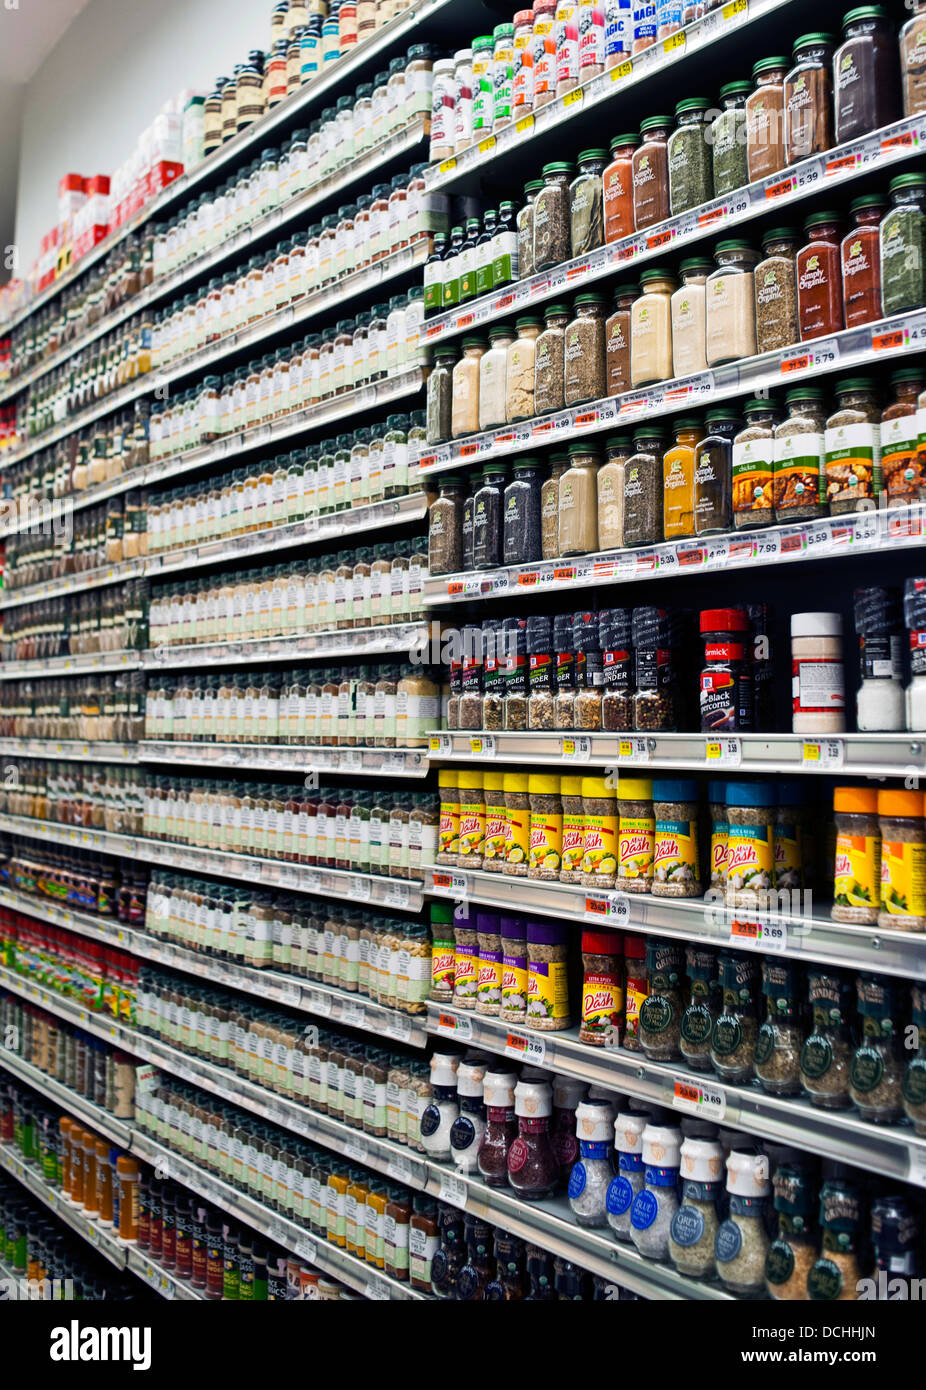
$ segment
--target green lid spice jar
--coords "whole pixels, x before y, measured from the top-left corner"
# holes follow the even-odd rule
[[[680,266],[681,285],[671,296],[671,316],[673,372],[676,377],[682,377],[706,370],[705,312],[706,280],[713,267],[711,260],[699,257],[683,259]]]
[[[852,1004],[852,987],[849,981],[837,972],[822,970],[813,970],[808,973],[808,1000],[812,1013],[813,1027],[802,1048],[800,1062],[801,1084],[815,1106],[830,1109],[843,1109],[849,1107],[849,1069],[852,1047],[849,1023]]]
[[[793,65],[785,77],[784,88],[784,126],[785,164],[790,164],[829,149],[833,143],[833,111],[832,57],[835,41],[830,34],[817,32],[804,35],[797,39],[793,48]]]
[[[657,544],[663,539],[663,503],[664,499],[663,476],[663,458],[665,443],[663,436],[649,427],[633,436],[633,453],[626,459],[624,467],[623,520],[623,544],[628,547]]]
[[[769,525],[774,521],[773,488],[775,445],[775,427],[779,419],[778,408],[773,401],[756,397],[743,403],[745,426],[734,435],[732,461],[732,505],[734,526],[738,529]]]
[[[713,122],[710,129],[713,152],[713,174],[714,196],[721,197],[745,185],[749,180],[747,156],[747,116],[745,104],[753,85],[748,81],[733,81],[721,87],[719,96],[723,109]]]
[[[861,1192],[855,1184],[840,1176],[830,1176],[820,1190],[819,1220],[823,1231],[821,1254],[810,1269],[807,1279],[807,1291],[810,1299],[816,1301],[855,1301],[858,1297],[858,1287],[861,1276],[858,1248],[861,1226]]]
[[[670,214],[667,142],[671,121],[668,116],[659,115],[648,118],[641,122],[641,142],[632,155],[633,208],[635,230],[639,232],[666,220]]]
[[[761,60],[753,66],[752,73],[754,88],[746,100],[746,152],[749,181],[759,181],[775,174],[785,166],[784,129],[784,81],[790,65],[787,57],[773,56]]]
[[[771,1298],[781,1301],[806,1301],[809,1297],[807,1290],[807,1277],[816,1257],[815,1222],[816,1196],[809,1174],[799,1162],[779,1162],[772,1180],[774,1209],[777,1214],[777,1234],[770,1244],[765,1263],[766,1290]]]
[[[719,1011],[720,1001],[717,961],[715,953],[706,947],[687,945],[685,949],[686,963],[685,971],[689,981],[689,1002],[681,1017],[679,1047],[682,1056],[688,1066],[700,1071],[711,1070],[710,1041],[715,1019]]]
[[[773,485],[776,519],[781,522],[816,518],[823,514],[824,437],[825,421],[822,389],[811,386],[801,386],[788,391],[785,397],[787,417],[775,427],[775,468]]]
[[[580,153],[578,159],[578,173],[569,188],[570,250],[573,258],[585,255],[604,244],[604,227],[602,174],[608,162],[608,153],[602,149],[590,149]]]
[[[912,1025],[918,1030],[918,1052],[908,1061],[903,1077],[902,1085],[903,1107],[905,1115],[912,1123],[917,1134],[922,1137],[926,1134],[926,987],[914,986],[912,990]]]
[[[851,9],[843,19],[844,40],[833,55],[835,138],[837,144],[849,141],[895,121],[899,116],[897,42],[894,23],[885,9],[875,4]]]
[[[578,294],[575,303],[575,316],[565,329],[564,340],[564,402],[566,406],[581,404],[604,397],[606,390],[605,355],[605,297],[596,293]],[[512,414],[513,419],[522,417]]]
[[[680,1029],[683,1007],[683,987],[684,953],[680,944],[648,938],[646,948],[646,972],[648,992],[640,1007],[637,1034],[640,1048],[649,1060],[664,1061],[676,1060],[679,1055]]]
[[[534,346],[534,413],[543,414],[562,409],[564,405],[564,363],[565,329],[570,317],[569,309],[564,305],[554,304],[544,308],[544,328],[536,338]]]
[[[869,505],[881,492],[880,408],[874,381],[871,377],[861,376],[845,379],[836,383],[834,390],[838,406],[826,421],[824,441],[826,498],[832,515],[857,511],[863,499]]]
[[[762,257],[754,269],[756,352],[762,353],[780,350],[797,342],[799,338],[795,260],[799,244],[798,232],[789,226],[767,230],[762,239]]]
[[[557,161],[543,166],[543,185],[536,195],[533,208],[533,267],[535,273],[551,268],[570,258],[569,186],[575,174],[575,166],[569,162]]]
[[[740,428],[741,420],[737,410],[715,408],[708,412],[706,420],[707,433],[694,447],[694,529],[697,536],[728,530],[732,524],[732,479],[733,441]]]
[[[535,270],[533,241],[534,229],[534,202],[537,194],[543,186],[543,179],[529,181],[524,187],[525,202],[518,212],[516,218],[519,277],[527,278],[533,275]]]
[[[722,1008],[714,1022],[711,1037],[711,1059],[714,1069],[721,1078],[731,1083],[743,1083],[752,1079],[758,1030],[755,1003],[757,968],[754,960],[729,953],[721,956],[719,962],[722,993]]]
[[[898,985],[873,975],[860,975],[856,981],[858,1008],[862,1029],[862,1039],[851,1060],[849,1075],[850,1096],[864,1119],[877,1123],[894,1123],[903,1115],[902,1079],[903,1064],[900,1037],[903,1024]]]
[[[706,118],[711,103],[705,98],[688,98],[675,105],[676,129],[667,139],[670,214],[674,217],[710,200],[714,195],[712,160]]]
[[[926,176],[912,172],[892,179],[889,186],[891,206],[880,223],[880,256],[883,314],[887,316],[921,307],[926,299]]]
[[[730,238],[718,243],[715,250],[716,268],[706,279],[706,360],[711,367],[754,355],[756,351],[754,268],[758,258],[748,243]]]
[[[765,957],[762,961],[762,991],[766,1001],[766,1017],[758,1032],[755,1050],[755,1073],[764,1091],[773,1095],[795,1095],[800,1093],[800,1060],[804,1037],[798,993],[798,972],[793,962]]]

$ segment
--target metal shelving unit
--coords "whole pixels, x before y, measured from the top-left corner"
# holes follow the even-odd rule
[[[328,659],[409,652],[420,640],[428,636],[428,625],[411,621],[365,628],[341,629],[235,642],[218,642],[195,645],[157,645],[141,653],[141,666],[147,670],[167,670],[203,666],[236,666],[290,659]]]
[[[33,738],[0,738],[0,755],[22,757],[55,758],[67,761],[104,761],[119,765],[131,765],[138,761],[138,745],[114,741],[48,740]]]
[[[315,745],[227,744],[145,740],[138,744],[137,761],[147,764],[193,766],[212,769],[242,768],[305,773],[313,771],[381,777],[424,778],[430,768],[427,749],[350,747],[323,747]]]

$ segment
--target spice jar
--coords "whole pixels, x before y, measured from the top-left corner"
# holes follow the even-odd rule
[[[926,931],[926,832],[922,794],[918,792],[882,789],[878,791],[878,813],[882,842],[880,907],[877,924],[883,928],[904,931]]]
[[[562,409],[564,405],[564,367],[565,329],[569,319],[569,311],[564,305],[554,304],[544,310],[544,329],[535,339],[534,350],[533,413],[543,414]]]
[[[705,301],[707,276],[713,267],[710,261],[697,257],[684,260],[680,264],[681,285],[671,296],[671,324],[673,372],[676,377],[690,376],[707,368],[705,330],[706,324]]]
[[[746,145],[747,141],[747,116],[745,105],[753,84],[747,81],[735,81],[720,88],[720,99],[723,108],[711,125],[713,152],[713,179],[715,196],[721,197],[748,183],[749,176]]]
[[[579,1103],[576,1109],[576,1134],[579,1144],[580,1157],[573,1167],[568,1180],[568,1195],[569,1205],[579,1226],[591,1228],[602,1228],[607,1224],[607,1193],[614,1174],[611,1149],[615,1113],[613,1105],[605,1101],[587,1100]]]
[[[583,971],[582,1004],[579,1040],[596,1047],[615,1047],[620,1045],[624,1019],[624,979],[621,934],[610,931],[586,931],[582,935],[582,959]]]
[[[598,550],[597,509],[597,476],[602,460],[592,444],[575,443],[569,446],[569,467],[559,479],[558,530],[559,553],[563,556],[587,554]]]
[[[812,1013],[813,1027],[802,1048],[800,1063],[801,1084],[813,1103],[821,1108],[846,1108],[849,1104],[849,1067],[852,1051],[849,1024],[852,995],[850,983],[836,972],[812,970],[808,974],[808,998]]]
[[[610,244],[631,236],[634,231],[633,176],[633,153],[640,138],[634,134],[625,134],[614,137],[610,142],[610,162],[602,172],[603,208],[603,227],[605,244]]]
[[[775,450],[774,493],[776,521],[783,522],[816,518],[823,514],[824,430],[823,392],[817,387],[803,386],[787,391],[785,398],[787,417],[775,427]]]
[[[626,461],[631,452],[629,439],[624,436],[612,436],[605,441],[606,453],[606,463],[598,470],[597,481],[598,547],[602,551],[623,548],[624,473]]]
[[[823,1233],[821,1254],[807,1275],[807,1291],[811,1300],[829,1301],[858,1299],[861,1276],[858,1249],[861,1227],[861,1195],[858,1186],[834,1172],[821,1187],[819,1217]]]
[[[694,514],[695,534],[699,536],[729,529],[732,523],[732,473],[733,441],[739,429],[740,419],[738,411],[715,407],[707,415],[707,434],[694,447]]]
[[[885,10],[879,6],[864,6],[850,10],[843,19],[844,41],[833,54],[835,142],[840,145],[890,123],[898,118],[900,104],[897,95],[897,53],[894,27]]]
[[[462,768],[457,773],[459,808],[459,826],[457,838],[457,867],[478,870],[482,867],[483,844],[485,832],[485,805],[483,787],[483,774],[478,770]]]
[[[911,1122],[917,1135],[921,1137],[926,1133],[926,989],[915,985],[912,989],[912,1005],[911,1024],[917,1029],[918,1051],[907,1063],[903,1077],[902,1088],[904,1113]]]
[[[632,626],[635,690],[633,708],[635,729],[639,731],[670,731],[677,727],[680,704],[680,691],[672,654],[680,639],[678,623],[671,611],[648,607],[633,609]]]
[[[535,342],[541,330],[541,320],[533,316],[523,316],[516,320],[517,339],[509,343],[507,350],[505,401],[505,417],[508,422],[529,418],[535,413]]]
[[[457,348],[450,346],[435,349],[435,363],[427,381],[426,420],[426,437],[429,445],[449,441],[452,436],[453,372],[457,357]]]
[[[898,592],[876,586],[854,591],[854,624],[859,646],[859,665],[860,683],[856,696],[856,726],[859,732],[887,732],[903,730],[906,726],[901,657],[903,631]]]
[[[896,984],[873,975],[859,975],[856,981],[858,1012],[862,1028],[862,1038],[850,1061],[849,1074],[849,1092],[863,1119],[875,1123],[892,1123],[900,1119],[903,1113],[902,1079],[903,1067],[899,1034],[902,1028],[899,992]]]
[[[719,1210],[722,1204],[724,1165],[723,1149],[719,1143],[711,1139],[686,1136],[680,1146],[681,1203],[671,1220],[667,1253],[673,1265],[680,1273],[692,1278],[711,1279],[715,1274],[714,1245],[720,1222]]]
[[[765,957],[762,962],[762,992],[766,1000],[766,1017],[758,1031],[754,1055],[755,1073],[765,1091],[773,1095],[795,1095],[800,1093],[800,1060],[804,1039],[804,1032],[800,1019],[800,1006],[797,1000],[797,975],[795,966],[789,961],[775,961]]]
[[[793,65],[785,77],[784,88],[784,130],[785,164],[790,164],[829,149],[833,143],[833,121],[832,58],[835,41],[831,35],[823,33],[809,33],[797,39],[793,48]]]
[[[442,770],[438,774],[438,783],[440,791],[440,817],[438,835],[437,863],[455,867],[459,851],[460,811],[460,798],[458,788],[458,773],[453,770]]]
[[[756,181],[771,177],[785,166],[784,125],[784,81],[790,65],[786,57],[768,57],[756,63],[752,70],[754,89],[746,100],[746,155],[749,180]]]
[[[698,789],[695,779],[657,779],[652,783],[653,811],[655,822],[652,893],[658,897],[700,897],[702,892],[698,854]]]
[[[560,799],[559,777],[531,774],[528,779],[528,787],[530,808],[529,835],[529,860],[527,877],[536,880],[557,882],[559,878],[562,856],[562,805]]]
[[[679,1205],[677,1192],[680,1166],[681,1131],[676,1126],[664,1126],[648,1123],[643,1131],[641,1143],[644,1172],[644,1186],[633,1198],[630,1211],[630,1237],[639,1253],[648,1259],[663,1260],[668,1256],[671,1224]]]
[[[452,1052],[435,1052],[430,1059],[431,1098],[421,1113],[420,1124],[421,1143],[425,1153],[434,1160],[448,1160],[451,1156],[451,1132],[459,1113],[456,1075],[460,1060],[459,1055]]]
[[[682,948],[678,943],[649,938],[646,944],[646,967],[647,995],[640,1005],[637,1032],[639,1047],[650,1060],[667,1061],[676,1059],[679,1055],[680,1022],[682,1014],[682,987],[684,956]]]
[[[903,506],[926,497],[926,456],[921,443],[917,449],[918,432],[916,403],[924,384],[923,368],[913,367],[892,372],[890,380],[894,398],[881,414],[881,465],[884,489],[888,495],[888,507]]]
[[[483,1096],[485,1107],[485,1130],[478,1150],[477,1161],[479,1172],[490,1187],[504,1187],[508,1184],[507,1162],[509,1149],[518,1132],[518,1127],[514,1109],[517,1078],[513,1072],[489,1067],[483,1078]]]
[[[777,407],[770,399],[754,398],[744,402],[745,427],[736,432],[733,440],[732,461],[732,505],[734,526],[739,529],[771,524],[774,518],[773,487],[775,444],[775,426],[778,420]]]
[[[646,1125],[646,1116],[621,1111],[614,1120],[614,1145],[618,1161],[618,1173],[610,1183],[606,1195],[607,1223],[618,1239],[628,1243],[631,1237],[630,1220],[631,1208],[636,1195],[643,1190],[645,1180],[642,1149],[642,1138]]]
[[[871,322],[882,316],[882,297],[880,251],[880,223],[887,206],[882,196],[869,194],[855,199],[848,205],[853,221],[852,229],[842,240],[840,252],[845,326],[851,328]]]
[[[494,461],[486,464],[482,477],[482,482],[473,495],[473,568],[478,571],[497,568],[502,562],[503,520],[504,493],[507,480],[507,466],[504,461]]]
[[[754,270],[758,257],[746,242],[732,239],[718,242],[715,252],[717,267],[707,278],[705,289],[705,307],[706,358],[709,365],[714,366],[754,355],[757,349],[756,344]]]
[[[570,251],[572,258],[583,256],[604,244],[604,221],[602,175],[608,162],[607,152],[602,149],[590,149],[580,153],[578,157],[578,172],[569,187]]]
[[[815,1193],[807,1172],[798,1162],[779,1163],[771,1181],[774,1193],[773,1206],[777,1214],[777,1234],[770,1244],[766,1258],[765,1271],[766,1290],[771,1298],[782,1301],[804,1301],[808,1299],[807,1277],[816,1257],[814,1226]]]
[[[506,813],[505,828],[506,835],[504,873],[511,876],[527,876],[529,855],[529,813],[528,778],[527,774],[504,773],[504,792]]]
[[[840,223],[836,213],[817,212],[805,220],[804,227],[807,242],[797,253],[795,268],[797,287],[797,311],[801,342],[843,330],[843,322]]]
[[[806,613],[791,615],[792,687],[792,726],[795,733],[824,734],[841,733],[845,728],[845,695],[842,648],[842,618],[840,613]]]
[[[479,429],[479,363],[488,346],[483,338],[467,336],[463,340],[463,355],[453,368],[452,385],[451,437],[456,438],[475,432]]]
[[[770,1190],[768,1158],[754,1149],[732,1150],[728,1155],[726,1189],[729,1195],[729,1215],[718,1229],[714,1250],[717,1275],[728,1290],[740,1297],[754,1297],[765,1291],[765,1268],[769,1242],[766,1230],[766,1206]]]
[[[926,294],[926,179],[922,174],[912,173],[897,176],[889,183],[890,207],[880,223],[880,259],[883,315],[888,316],[923,306]]]
[[[569,1027],[571,1023],[569,1004],[567,969],[568,953],[568,928],[551,922],[528,922],[527,927],[528,983],[526,1023],[529,1029],[539,1031],[558,1031]]]
[[[502,953],[502,982],[499,1014],[502,1020],[523,1025],[526,1019],[528,982],[528,969],[526,941],[526,925],[520,918],[502,917],[500,921],[500,934]]]
[[[640,144],[632,156],[633,206],[635,231],[641,231],[664,221],[670,216],[668,158],[667,142],[671,121],[668,116],[653,116],[641,122]]]
[[[834,877],[834,898],[831,914],[834,921],[863,924],[876,924],[879,912],[881,869],[881,835],[877,812],[877,791],[868,788],[836,787],[833,794],[834,816],[836,833]]]
[[[534,251],[533,241],[534,201],[538,192],[543,186],[543,180],[533,180],[524,185],[525,202],[517,214],[516,223],[517,231],[518,264],[520,277],[526,279],[534,274],[535,268],[533,259]]]
[[[614,396],[630,390],[632,381],[631,369],[632,307],[640,292],[638,284],[623,284],[614,288],[612,312],[605,322],[605,366],[606,394]]]
[[[710,109],[710,102],[703,98],[688,98],[676,104],[676,128],[667,141],[669,202],[671,215],[675,217],[699,205],[710,201],[714,195],[711,149],[705,113]]]
[[[431,903],[431,981],[429,997],[434,1002],[450,1004],[453,1000],[455,939],[452,926],[453,910],[451,906],[441,903]],[[361,973],[363,969],[363,939],[361,935]]]
[[[772,228],[762,237],[762,258],[755,267],[754,278],[756,352],[761,353],[775,351],[791,345],[799,340],[795,262],[799,238],[793,228]]]
[[[533,206],[533,273],[549,269],[570,257],[569,187],[576,170],[570,162],[558,161],[543,166],[543,185],[536,195]]]
[[[725,872],[725,898],[727,906],[756,909],[766,905],[774,880],[774,844],[772,807],[776,804],[776,790],[774,784],[767,782],[729,782],[726,791],[727,848]]]
[[[752,665],[747,652],[749,619],[745,609],[705,609],[699,616],[699,626],[705,646],[704,666],[700,678],[700,719],[702,732],[750,730],[754,725],[753,710],[754,701]]]
[[[518,1119],[518,1133],[508,1151],[508,1179],[515,1191],[525,1200],[541,1200],[553,1194],[558,1176],[558,1164],[550,1141],[549,1124],[552,1111],[552,1089],[548,1082],[520,1080],[514,1088],[515,1113]]]
[[[689,982],[689,1002],[681,1016],[679,1036],[679,1051],[688,1065],[699,1071],[709,1070],[711,1066],[710,1041],[714,1023],[718,1010],[718,992],[717,963],[713,952],[703,947],[689,945],[685,947],[686,972]]]
[[[508,349],[515,339],[512,330],[506,325],[496,325],[489,330],[489,349],[482,357],[479,364],[479,430],[486,430],[504,424],[507,418],[506,409],[506,389]]]
[[[617,799],[613,786],[609,786],[606,778],[582,777],[581,782],[583,809],[583,849],[581,865],[581,883],[588,887],[613,888],[616,881],[618,842],[618,813]]]
[[[663,269],[647,269],[640,274],[642,293],[633,302],[630,313],[631,384],[634,388],[669,379],[673,372],[671,313],[671,296],[677,287],[674,278]]]
[[[646,429],[633,437],[633,452],[624,464],[623,521],[623,544],[628,547],[659,543],[663,538],[663,461],[664,441],[662,436]]]
[[[451,1152],[455,1168],[464,1173],[475,1173],[477,1166],[477,1157],[485,1132],[484,1078],[486,1067],[483,1062],[471,1062],[464,1059],[458,1065],[456,1078],[459,1103],[459,1113],[451,1128],[450,1137]]]
[[[575,308],[576,316],[565,330],[564,365],[564,399],[567,406],[598,399],[606,394],[604,297],[597,294],[583,294],[576,297]]]

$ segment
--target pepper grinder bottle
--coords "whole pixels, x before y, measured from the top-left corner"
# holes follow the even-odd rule
[[[508,1177],[512,1187],[524,1200],[541,1200],[553,1194],[558,1176],[558,1163],[550,1140],[549,1127],[552,1110],[552,1088],[549,1083],[537,1081],[519,1081],[514,1091],[515,1111],[518,1121],[518,1136],[513,1142],[508,1153]]]
[[[485,1132],[484,1078],[486,1068],[484,1063],[462,1061],[457,1070],[457,1090],[460,1112],[450,1130],[450,1144],[454,1165],[460,1172],[471,1173],[476,1172],[478,1152]]]
[[[459,1114],[459,1105],[457,1097],[457,1072],[459,1057],[456,1053],[434,1052],[430,1062],[430,1078],[433,1094],[422,1115],[420,1124],[421,1140],[425,1152],[434,1160],[448,1160],[451,1156],[451,1130]]]
[[[491,1068],[485,1074],[483,1080],[483,1097],[486,1109],[486,1126],[478,1152],[477,1160],[479,1172],[490,1187],[505,1187],[508,1182],[507,1162],[509,1149],[517,1135],[518,1129],[514,1108],[517,1078],[514,1072]]]
[[[569,1205],[579,1226],[598,1228],[607,1225],[607,1193],[614,1171],[611,1153],[615,1109],[609,1102],[590,1099],[579,1104],[576,1110],[576,1134],[579,1144],[580,1156],[569,1177],[568,1192]]]

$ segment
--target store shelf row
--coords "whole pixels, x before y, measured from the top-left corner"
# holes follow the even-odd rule
[[[365,996],[271,968],[252,967],[237,961],[220,958],[153,937],[145,931],[48,902],[10,888],[0,887],[0,905],[21,912],[36,920],[63,927],[82,936],[105,943],[145,960],[309,1015],[414,1047],[423,1047],[427,1039],[423,1017],[388,1008]]]
[[[343,91],[352,91],[358,80],[382,67],[385,55],[395,53],[414,36],[417,43],[436,23],[450,34],[457,29],[463,12],[461,0],[420,0],[398,14],[315,79],[292,93],[275,107],[162,190],[138,214],[110,234],[3,325],[4,331],[13,329],[52,300],[115,247],[150,221],[157,221],[171,208],[189,199],[193,193],[216,181],[231,167],[252,157],[256,151],[278,139],[283,130],[306,120],[310,112]]]
[[[648,547],[606,552],[482,571],[425,579],[424,602],[431,608],[501,597],[528,600],[533,592],[559,592],[699,574],[758,567],[774,570],[781,565],[810,561],[829,560],[922,546],[926,540],[926,506],[916,504],[887,508],[730,533],[674,541]]]
[[[119,651],[56,657],[25,661],[0,663],[0,682],[6,681],[57,677],[67,675],[76,676],[100,672],[123,672],[142,669],[141,652],[134,650],[119,650]]]
[[[54,758],[66,761],[101,761],[116,765],[131,765],[138,761],[138,744],[113,741],[60,740],[10,737],[0,739],[0,756],[33,757],[44,759]]]
[[[800,912],[792,912],[793,895],[788,892],[762,909],[726,907],[717,891],[704,898],[667,898],[554,882],[544,882],[492,872],[461,870],[432,866],[425,868],[425,893],[474,906],[528,915],[550,916],[587,926],[605,926],[730,949],[779,954],[808,962],[814,961],[840,968],[871,971],[918,981],[926,980],[926,935],[832,922],[826,907]],[[805,906],[810,892],[800,893],[800,905]]]
[[[552,299],[586,290],[608,275],[634,273],[637,267],[743,226],[763,216],[777,214],[817,192],[827,191],[889,169],[899,162],[919,156],[926,141],[926,119],[922,115],[907,118],[785,168],[769,178],[749,184],[724,197],[711,200],[640,233],[636,233],[486,295],[428,321],[424,333],[431,346],[516,313],[528,312]]]
[[[756,1087],[729,1085],[677,1063],[650,1062],[641,1052],[591,1047],[578,1041],[577,1029],[539,1034],[466,1011],[435,1004],[428,1007],[428,1029],[436,1036],[550,1070],[659,1105],[681,1117],[688,1115],[807,1151],[922,1187],[926,1185],[926,1139],[917,1137],[911,1127],[879,1127],[844,1111],[822,1109],[801,1098],[770,1097]]]
[[[751,733],[728,735],[701,733],[556,733],[538,730],[527,732],[491,732],[482,730],[462,732],[433,731],[429,737],[429,758],[433,762],[470,764],[499,761],[507,765],[556,767],[566,774],[601,768],[627,770],[645,768],[725,774],[734,770],[752,775],[837,773],[849,777],[926,776],[926,733],[860,733],[814,738],[791,733]]]
[[[164,1298],[194,1301],[204,1300],[205,1295],[146,1257],[144,1252],[120,1239],[113,1229],[84,1215],[83,1210],[58,1191],[46,1185],[37,1167],[27,1164],[11,1146],[0,1144],[0,1167],[16,1179],[41,1203],[117,1269],[128,1270],[137,1275]],[[7,1063],[5,1054],[0,1061],[4,1067]]]
[[[382,530],[388,527],[422,519],[428,514],[425,494],[417,492],[340,511],[263,528],[225,539],[165,550],[134,560],[122,562],[16,589],[6,590],[0,604],[0,611],[38,600],[72,594],[142,576],[155,578],[177,572],[187,572],[232,560],[248,560],[259,555],[316,543],[331,543],[344,537]],[[74,507],[82,506],[81,496],[74,500]],[[15,526],[2,534],[15,534]],[[72,505],[69,500],[60,506]]]
[[[175,844],[171,842],[98,830],[90,830],[0,813],[0,830],[27,838],[139,860],[166,868],[206,874],[276,888],[352,901],[357,904],[417,912],[423,903],[421,881],[298,865],[282,861]]]
[[[259,744],[227,744],[163,741],[145,741],[138,745],[138,761],[142,763],[200,767],[212,769],[235,768],[302,773],[319,772],[345,773],[379,777],[424,778],[430,768],[427,749],[401,748],[335,747]]]
[[[532,449],[569,442],[605,431],[701,407],[741,395],[768,392],[822,375],[905,356],[926,347],[926,309],[921,309],[781,350],[753,356],[688,377],[667,380],[642,389],[603,398],[573,408],[423,448],[418,459],[422,474],[427,476]]]

